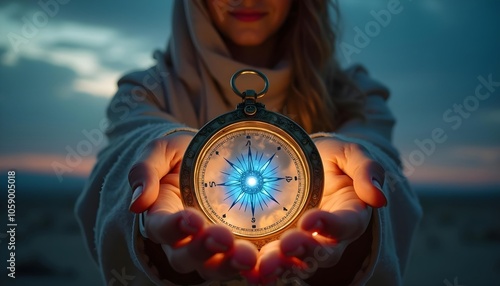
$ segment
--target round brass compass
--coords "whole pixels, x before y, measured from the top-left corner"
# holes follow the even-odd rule
[[[320,156],[311,138],[300,126],[290,119],[278,113],[269,111],[257,99],[265,95],[269,84],[265,75],[255,70],[242,70],[233,75],[230,82],[233,91],[243,99],[234,111],[222,115],[207,123],[193,138],[185,153],[181,168],[180,185],[183,203],[187,207],[194,207],[202,211],[209,222],[227,225],[236,237],[249,240],[260,248],[268,242],[279,238],[280,234],[294,225],[305,210],[319,206],[323,190],[323,169]],[[236,86],[236,78],[246,74],[258,76],[264,81],[264,89],[258,93],[252,90],[240,92]]]

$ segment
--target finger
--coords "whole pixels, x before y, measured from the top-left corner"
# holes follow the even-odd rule
[[[316,232],[325,237],[330,238],[338,242],[343,241],[353,241],[363,234],[369,224],[371,212],[369,208],[359,211],[355,209],[344,209],[331,212],[315,209],[309,211],[305,213],[299,222],[299,228],[312,233]]]
[[[259,265],[261,264],[262,256],[268,251],[274,248],[276,248],[277,242],[273,241],[269,243],[264,245],[258,252],[257,257],[257,262],[253,269],[246,271],[242,272],[243,278],[244,276],[247,281],[248,285],[262,285],[261,276],[260,272],[259,271]]]
[[[158,196],[160,181],[173,184],[177,183],[178,179],[164,181],[165,176],[174,170],[180,168],[182,157],[192,137],[192,133],[182,132],[177,132],[167,136],[156,139],[149,143],[144,149],[137,161],[132,167],[128,175],[129,183],[133,191],[133,194],[130,206],[130,210],[137,213],[145,211],[154,203]]]
[[[255,267],[250,270],[241,272],[242,277],[244,277],[246,281],[248,286],[255,286],[259,285],[260,281],[259,273],[257,267]]]
[[[335,158],[336,162],[335,162],[347,175],[353,179],[354,187],[356,193],[361,200],[373,207],[382,207],[386,205],[387,201],[381,187],[384,182],[384,177],[385,171],[381,165],[370,158],[365,149],[361,146],[357,144],[345,143],[343,150],[343,154],[336,154]]]
[[[231,260],[231,267],[237,269],[246,271],[252,269],[256,265],[258,252],[257,247],[252,243],[248,241],[239,239],[235,241],[234,248],[234,252],[232,253]]]
[[[226,252],[232,249],[234,244],[234,238],[232,234],[228,228],[224,226],[220,225],[210,225],[204,229],[202,235],[199,235],[190,243],[185,248],[190,257],[203,262],[213,255],[215,253],[221,253]]]
[[[315,242],[312,234],[299,229],[293,229],[286,232],[280,239],[280,248],[282,252],[285,256],[292,257],[296,257],[300,259],[304,259],[306,252],[306,245],[310,244]]]
[[[257,266],[258,271],[261,283],[265,284],[273,284],[278,280],[283,278],[284,276],[288,276],[293,273],[301,269],[302,265],[301,261],[292,257],[288,257],[283,254],[280,248],[280,241],[278,240],[270,243],[264,246],[260,251]]]
[[[177,271],[181,273],[187,273],[192,271],[195,269],[201,269],[204,263],[217,253],[224,253],[233,249],[234,240],[231,232],[226,227],[219,225],[212,225],[205,228],[193,236],[193,238],[186,243],[177,247],[173,246],[165,247],[168,259],[171,266]]]
[[[309,278],[315,271],[314,267],[330,267],[335,265],[339,261],[344,249],[344,243],[338,243],[334,240],[315,233],[314,235],[301,229],[294,229],[284,234],[281,239],[280,247],[283,254],[289,257],[294,257],[302,261],[303,261],[301,272]]]
[[[154,204],[148,209],[148,213],[152,213],[161,212],[164,214],[173,214],[178,212],[184,210],[184,206],[181,198],[179,188],[171,184],[160,184],[160,190],[156,200]]]
[[[268,284],[273,284],[278,278],[285,270],[284,264],[277,240],[274,246],[268,247],[267,251],[260,255],[258,263],[258,270],[260,282],[265,285]]]
[[[147,145],[136,163],[132,167],[128,176],[129,183],[133,191],[133,196],[130,206],[130,210],[137,213],[143,212],[153,204],[157,198],[159,190],[159,180],[171,170],[170,162],[165,162],[166,145],[165,141],[157,139]]]
[[[133,192],[129,208],[132,212],[136,213],[140,213],[145,211],[150,206],[154,203],[158,194],[159,185],[159,181],[152,171],[148,171],[149,168],[141,163],[134,165],[130,172],[130,176],[134,176],[142,178],[140,183],[134,183]]]
[[[204,219],[200,213],[192,209],[187,209],[172,214],[165,211],[158,211],[148,212],[145,223],[146,227],[146,232],[149,238],[154,242],[160,244],[166,244],[174,247],[179,246],[181,242],[187,238],[200,232],[204,226]]]
[[[244,272],[253,269],[257,261],[258,250],[251,242],[243,240],[235,240],[233,249],[223,255],[216,254],[207,261],[199,271],[200,275],[208,280],[216,280],[227,279]]]

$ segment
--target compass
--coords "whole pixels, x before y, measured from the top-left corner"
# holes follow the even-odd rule
[[[192,140],[185,153],[181,166],[180,187],[184,206],[199,209],[210,223],[227,225],[236,237],[249,240],[259,248],[271,241],[277,239],[286,230],[294,226],[302,214],[308,209],[317,207],[321,200],[323,189],[323,169],[319,153],[310,137],[297,123],[285,116],[265,109],[264,105],[258,101],[267,91],[269,85],[267,77],[258,70],[240,70],[232,76],[230,83],[235,94],[241,97],[242,101],[234,111],[221,115],[209,122],[199,130]],[[239,91],[236,85],[236,80],[240,75],[259,76],[264,82],[264,88],[258,93],[253,90]]]

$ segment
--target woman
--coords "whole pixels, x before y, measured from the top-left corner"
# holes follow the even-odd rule
[[[389,93],[384,87],[369,78],[363,68],[355,67],[342,72],[334,58],[335,34],[331,28],[327,1],[257,0],[199,0],[194,1],[176,1],[174,5],[173,32],[166,53],[156,52],[157,65],[147,71],[128,74],[119,81],[119,89],[107,110],[111,125],[108,132],[109,146],[101,152],[88,184],[77,205],[77,212],[90,249],[102,271],[107,284],[121,270],[129,285],[168,284],[197,284],[235,279],[246,280],[251,284],[288,283],[294,282],[327,285],[366,284],[389,285],[400,284],[407,260],[413,232],[421,214],[417,200],[399,171],[398,153],[390,143],[394,120],[385,103]],[[228,229],[220,225],[207,225],[198,211],[182,208],[178,186],[178,171],[183,154],[196,130],[209,120],[234,108],[240,99],[234,95],[227,82],[235,71],[249,67],[258,69],[268,76],[271,85],[267,94],[262,100],[268,109],[287,114],[310,133],[322,157],[325,170],[325,188],[321,206],[305,214],[296,228],[285,233],[279,240],[268,244],[259,251],[247,241],[235,239]],[[144,236],[139,233],[138,213],[146,211]]]

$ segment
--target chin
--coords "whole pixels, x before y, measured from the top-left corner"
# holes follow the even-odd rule
[[[257,47],[262,45],[263,41],[237,41],[239,42],[235,42],[235,44],[241,47]]]
[[[232,42],[239,46],[246,47],[251,47],[258,46],[264,43],[264,39],[261,37],[252,34],[248,34],[242,33],[232,39]]]

